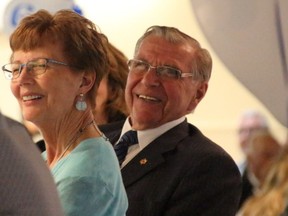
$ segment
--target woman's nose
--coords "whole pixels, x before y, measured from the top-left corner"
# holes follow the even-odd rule
[[[23,66],[19,69],[21,69],[20,72],[19,76],[13,81],[19,82],[20,85],[29,84],[31,84],[33,80],[33,77],[31,73],[30,72],[29,67],[27,67],[25,66],[27,65]]]

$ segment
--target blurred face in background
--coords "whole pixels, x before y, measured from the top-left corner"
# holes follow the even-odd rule
[[[261,135],[259,131],[259,134],[253,134],[250,140],[248,141],[250,146],[247,153],[248,168],[254,175],[258,180],[259,182],[263,182],[273,162],[279,154],[281,149],[280,145],[272,136],[268,135]]]
[[[251,117],[243,118],[240,123],[238,133],[240,146],[243,152],[245,153],[248,146],[248,144],[247,142],[253,131],[254,132],[260,130],[262,130],[264,127],[265,129],[267,128],[263,126],[262,120],[254,116],[255,117]]]

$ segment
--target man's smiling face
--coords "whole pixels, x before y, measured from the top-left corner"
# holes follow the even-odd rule
[[[126,100],[130,113],[130,118],[133,128],[137,130],[142,130],[155,128],[166,123],[177,119],[193,111],[199,102],[196,96],[200,91],[202,99],[206,92],[207,88],[207,83],[200,82],[188,77],[168,80],[161,79],[156,73],[155,68],[151,68],[145,74],[138,74],[131,70],[128,77],[125,93]],[[153,66],[168,66],[179,69],[184,73],[188,73],[191,71],[193,55],[193,50],[191,46],[180,44],[173,44],[157,36],[148,36],[142,43],[134,58],[148,63]]]

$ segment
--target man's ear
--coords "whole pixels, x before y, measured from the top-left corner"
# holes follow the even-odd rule
[[[82,78],[79,90],[80,90],[80,93],[84,93],[84,94],[88,92],[93,86],[96,80],[96,74],[94,73],[89,73],[85,72],[82,77]]]
[[[202,82],[199,86],[196,92],[194,99],[197,104],[203,99],[206,94],[208,87],[208,83],[206,82]]]
[[[206,82],[199,82],[201,83],[197,84],[197,89],[194,96],[190,102],[188,109],[188,113],[192,112],[196,107],[199,103],[204,97],[207,91],[208,87],[208,83]]]

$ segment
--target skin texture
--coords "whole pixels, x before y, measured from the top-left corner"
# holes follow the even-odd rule
[[[136,74],[131,71],[128,76],[127,84],[125,94],[127,105],[129,109],[133,128],[137,130],[143,130],[153,128],[155,128],[168,122],[179,118],[193,111],[204,96],[205,96],[208,86],[207,82],[193,80],[192,78],[182,78],[178,80],[161,80],[161,78],[157,76],[154,69],[150,69],[146,74],[142,75]],[[191,66],[191,55],[193,55],[193,50],[190,46],[172,44],[156,36],[148,36],[142,43],[138,53],[133,57],[147,62],[153,66],[166,65],[179,69],[184,73],[188,73]]]
[[[23,70],[19,78],[11,82],[11,89],[14,95],[17,99],[21,107],[23,113],[23,117],[28,120],[32,121],[37,119],[37,121],[42,121],[51,114],[53,119],[54,114],[58,113],[58,112],[62,113],[61,105],[68,108],[73,105],[72,97],[67,97],[68,93],[75,95],[78,90],[76,86],[80,87],[80,82],[79,78],[73,76],[72,77],[68,67],[57,65],[51,64],[52,69],[48,69],[45,73],[38,76],[39,77],[34,77],[29,74],[25,67]],[[14,54],[13,62],[19,62],[24,63],[33,59],[41,57],[47,57],[55,59],[60,59],[59,56],[52,54],[56,52],[53,52],[47,47],[47,49],[35,50],[29,52],[17,51]],[[22,97],[27,95],[37,95],[41,97],[40,99],[36,100],[29,100],[25,101]],[[76,84],[75,79],[78,79],[79,84],[74,86],[73,84]],[[57,94],[59,91],[64,93],[59,95]],[[42,115],[44,111],[47,115]],[[62,82],[65,81],[65,84]]]
[[[45,73],[37,76],[33,76],[27,72],[25,66],[17,79],[11,81],[11,89],[19,104],[22,112],[23,118],[34,123],[42,132],[46,142],[49,143],[48,153],[48,160],[51,161],[51,166],[53,166],[53,159],[56,162],[58,156],[63,152],[64,146],[56,144],[58,143],[69,143],[67,131],[73,135],[78,131],[79,119],[83,119],[90,114],[81,113],[74,108],[75,101],[80,93],[85,93],[90,89],[93,84],[95,79],[95,75],[83,73],[73,73],[71,67],[55,64],[48,64],[47,68]],[[66,63],[65,59],[62,54],[61,45],[58,43],[52,45],[48,43],[43,46],[43,47],[28,51],[19,50],[13,53],[13,62],[25,63],[37,58],[49,58]],[[38,96],[35,100],[25,99],[25,96]]]

